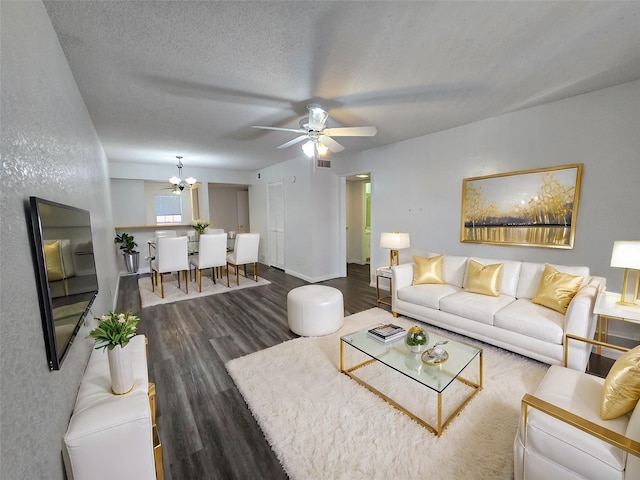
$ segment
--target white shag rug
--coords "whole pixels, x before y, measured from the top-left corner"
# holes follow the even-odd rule
[[[247,278],[240,274],[240,285],[236,285],[236,276],[230,272],[230,287],[226,287],[226,275],[221,278],[217,278],[214,285],[212,278],[204,276],[202,280],[202,292],[199,292],[198,284],[195,280],[189,281],[189,294],[185,293],[184,277],[181,277],[181,289],[178,288],[176,277],[174,274],[164,276],[164,298],[161,297],[159,284],[155,289],[152,293],[151,277],[143,277],[138,279],[138,283],[142,308],[161,304],[170,303],[197,298],[210,295],[231,292],[235,290],[267,285],[271,284],[268,280],[258,277],[258,283],[251,277]]]
[[[337,333],[322,337],[300,338],[227,362],[226,367],[288,475],[293,479],[413,479],[436,478],[447,480],[509,479],[513,477],[513,445],[520,412],[520,401],[525,392],[533,393],[549,366],[451,333],[445,335],[484,347],[484,387],[457,416],[439,438],[339,371],[339,337],[373,324],[393,322],[407,328],[420,322],[402,317],[394,318],[385,310],[375,308],[345,318],[345,324]],[[437,395],[414,381],[375,362],[371,367],[360,368],[356,373],[433,425],[437,408]],[[455,381],[442,393],[446,414],[457,406],[453,403],[469,393],[463,382]],[[345,368],[367,358],[345,345],[345,356],[351,359]],[[476,359],[464,372],[467,379],[477,380],[478,365]],[[428,326],[428,330],[439,332],[436,328]]]

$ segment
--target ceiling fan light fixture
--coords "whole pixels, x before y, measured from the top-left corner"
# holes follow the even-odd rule
[[[302,145],[302,149],[304,153],[307,157],[313,157],[315,153],[315,147],[314,143],[310,138],[307,142]]]
[[[328,148],[327,146],[320,142],[318,142],[317,147],[317,149],[318,155],[323,156],[328,153]]]
[[[174,176],[170,178],[169,179],[169,180],[172,185],[176,185],[176,186],[180,184],[180,178]]]

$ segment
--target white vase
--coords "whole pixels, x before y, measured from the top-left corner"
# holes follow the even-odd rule
[[[130,356],[130,352],[128,348],[122,348],[119,344],[111,350],[107,349],[112,391],[114,394],[119,395],[125,394],[129,392],[133,389],[133,374]]]

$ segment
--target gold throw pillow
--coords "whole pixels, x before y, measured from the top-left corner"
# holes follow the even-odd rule
[[[539,304],[559,312],[565,314],[569,304],[583,283],[584,278],[581,276],[576,276],[560,272],[548,264],[545,267],[541,281],[536,294],[532,299],[533,303]]]
[[[634,409],[640,398],[640,346],[626,352],[615,362],[605,380],[602,391],[600,416],[603,420],[614,419]]]
[[[414,255],[413,257],[414,261],[414,272],[412,285],[427,284],[444,284],[443,275],[442,262],[443,256],[441,255],[428,258]]]
[[[464,289],[470,292],[493,296],[499,296],[500,289],[503,271],[503,264],[494,264],[485,266],[471,259],[470,258],[468,269],[468,278]]]
[[[64,279],[64,272],[61,259],[61,242],[57,240],[55,241],[51,241],[45,242],[45,253],[47,273],[49,281],[56,281]]]

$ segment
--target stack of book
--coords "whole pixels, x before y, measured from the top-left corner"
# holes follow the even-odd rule
[[[384,342],[390,342],[402,338],[406,334],[406,330],[403,328],[394,324],[384,324],[368,330],[368,335],[373,338],[379,341]]]

